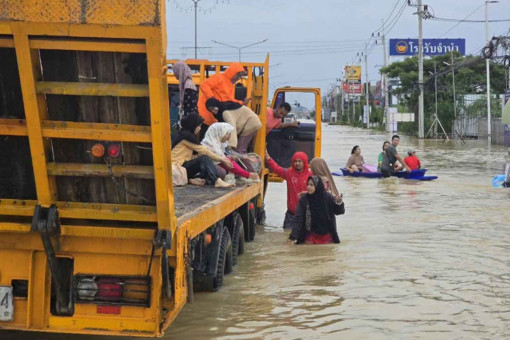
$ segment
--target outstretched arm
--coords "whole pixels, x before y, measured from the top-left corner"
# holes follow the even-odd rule
[[[333,210],[335,215],[340,215],[345,213],[345,206],[343,200],[344,199],[340,196],[339,196],[335,198],[331,195],[330,194],[328,198],[329,200],[329,204],[330,206]]]
[[[285,179],[286,179],[287,170],[278,165],[269,155],[266,149],[265,156],[266,163],[271,171],[275,173],[279,176]]]
[[[405,162],[399,154],[396,154],[395,156],[396,158],[407,170],[408,171],[409,171],[410,173],[411,169]]]

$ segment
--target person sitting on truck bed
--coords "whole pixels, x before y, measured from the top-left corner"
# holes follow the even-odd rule
[[[345,208],[341,195],[335,198],[326,191],[320,176],[310,176],[307,182],[307,193],[301,197],[298,204],[296,216],[297,221],[289,237],[289,241],[294,244],[317,244],[340,243],[336,227],[336,215],[345,214]]]
[[[278,105],[275,109],[267,108],[267,112],[266,133],[268,134],[274,129],[282,129],[290,127],[299,127],[299,122],[289,123],[282,123],[282,119],[291,112],[291,106],[286,102],[281,103],[283,104]]]
[[[309,178],[312,174],[309,168],[307,155],[302,152],[296,152],[293,156],[291,162],[291,168],[285,169],[281,167],[271,158],[266,149],[265,156],[266,162],[271,171],[272,171],[285,180],[287,184],[287,210],[285,214],[283,229],[293,228],[297,221],[295,216],[300,193],[306,191],[308,177]]]
[[[228,146],[236,149],[237,153],[246,154],[249,145],[256,133],[262,126],[262,125],[257,115],[247,107],[236,102],[230,101],[221,102],[215,98],[209,98],[206,103],[207,108],[216,118],[220,122],[225,122],[231,125],[233,128],[232,136],[228,142]]]
[[[181,127],[172,144],[172,163],[180,165],[185,168],[191,184],[200,185],[208,184],[218,187],[230,187],[231,185],[225,182],[220,178],[213,161],[217,161],[223,164],[230,169],[232,165],[229,159],[224,156],[220,156],[210,151],[198,142],[197,134],[199,134],[203,118],[197,114],[189,114],[180,120]],[[194,156],[195,152],[199,156]],[[194,178],[199,175],[199,178]]]
[[[182,112],[182,117],[192,113],[198,113],[197,105],[198,99],[198,91],[192,79],[192,74],[191,70],[187,64],[183,61],[179,61],[172,65],[172,69],[175,76],[179,82],[179,91],[180,99],[179,106]]]
[[[207,131],[204,138],[201,143],[212,152],[221,157],[225,155],[227,143],[234,129],[229,123],[213,123]],[[234,156],[227,156],[230,160],[232,164],[233,168],[228,168],[223,164],[218,165],[225,170],[229,171],[235,175],[239,176],[248,180],[248,182],[257,182],[261,180],[256,172],[249,172],[245,170],[237,163],[240,160]]]
[[[357,145],[352,148],[351,154],[346,165],[346,169],[351,173],[356,172],[361,172],[365,163],[363,157],[362,155],[361,157],[361,148]]]
[[[222,102],[227,101],[231,101],[245,106],[251,98],[247,98],[243,101],[237,100],[235,97],[235,83],[240,79],[247,74],[247,73],[242,64],[235,62],[230,65],[224,73],[215,74],[203,81],[200,85],[198,108],[200,114],[204,119],[204,124],[208,126],[218,121],[213,115],[213,114],[209,112],[206,106],[206,101],[210,98],[215,98]]]

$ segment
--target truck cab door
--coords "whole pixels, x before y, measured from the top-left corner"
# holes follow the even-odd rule
[[[276,90],[271,104],[271,108],[275,109],[284,102],[289,102],[289,104],[295,104],[289,114],[282,119],[282,123],[291,123],[295,121],[299,122],[299,127],[291,127],[283,129],[273,129],[267,136],[267,149],[270,156],[282,167],[287,168],[291,167],[291,160],[294,153],[300,151],[306,153],[310,160],[321,155],[321,96],[319,88],[301,88],[285,87]],[[277,175],[270,173],[269,180],[273,182],[281,182],[284,180]],[[314,102],[313,107],[306,108],[299,103],[300,99],[305,99],[307,103]]]

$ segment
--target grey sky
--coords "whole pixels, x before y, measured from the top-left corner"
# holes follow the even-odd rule
[[[242,61],[264,61],[265,53],[270,52],[270,64],[275,66],[270,69],[271,88],[270,98],[275,87],[288,85],[318,87],[324,92],[341,76],[342,66],[357,61],[356,52],[363,50],[366,42],[374,31],[381,27],[382,19],[386,19],[397,2],[395,13],[403,7],[402,15],[386,38],[417,38],[417,19],[414,7],[403,6],[406,0],[368,0],[363,1],[327,0],[232,0],[228,1],[202,0],[199,4],[202,9],[198,15],[198,45],[206,48],[199,50],[199,58],[228,61],[237,60],[237,50],[215,44],[211,40],[217,40],[232,45],[243,46],[268,38],[268,42],[242,50]],[[192,0],[167,0],[168,58],[193,59],[194,50],[181,48],[194,46],[194,17]],[[478,53],[485,41],[484,23],[462,23],[445,35],[444,34],[457,23],[426,20],[424,24],[424,38],[466,38],[466,53]],[[430,5],[437,17],[462,19],[472,12],[470,20],[484,20],[484,0],[424,0],[424,4]],[[374,81],[380,78],[377,65],[383,64],[382,46],[375,46],[369,57],[369,80]],[[489,4],[489,19],[510,19],[510,0],[500,0],[499,3]],[[489,36],[506,34],[510,28],[510,22],[489,23]],[[363,69],[363,82],[366,73]],[[311,103],[302,103],[310,107]]]

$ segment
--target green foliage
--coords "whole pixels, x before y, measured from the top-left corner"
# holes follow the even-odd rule
[[[424,60],[424,88],[425,132],[433,121],[433,115],[435,111],[435,92],[433,72],[435,61],[438,74],[437,80],[438,102],[438,116],[447,132],[451,131],[454,118],[453,89],[451,67],[444,63],[451,63],[450,55],[431,57]],[[417,115],[419,91],[418,82],[418,62],[417,57],[411,57],[399,62],[395,62],[380,71],[390,78],[400,78],[401,87],[393,90],[393,94],[399,98],[401,105]],[[461,95],[465,94],[486,93],[485,60],[478,57],[469,56],[463,57],[458,54],[454,54],[455,74],[455,84],[458,104]],[[504,92],[505,84],[505,72],[502,65],[491,63],[491,93],[499,94]],[[486,111],[481,104],[474,102],[478,105],[469,108],[469,114],[476,115],[483,115]],[[415,134],[417,130],[417,123],[400,123],[398,127],[409,129]],[[496,102],[494,109],[493,114],[499,113],[499,106]],[[457,106],[457,114],[462,107]]]
[[[487,102],[486,98],[480,98],[471,103],[463,105],[465,113],[471,117],[481,116],[480,115],[485,117],[487,114]],[[496,117],[501,116],[501,103],[500,99],[492,97],[491,100],[491,115]]]

